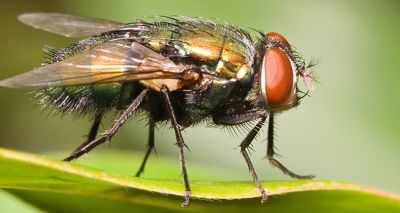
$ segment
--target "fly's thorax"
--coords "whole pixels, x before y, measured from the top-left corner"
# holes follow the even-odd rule
[[[244,51],[240,54],[238,53],[242,49],[238,48],[235,53],[233,49],[233,44],[226,43],[221,45],[218,53],[206,56],[209,58],[212,57],[212,61],[208,67],[208,74],[203,75],[204,84],[208,84],[207,89],[204,93],[204,97],[201,102],[198,103],[199,108],[212,109],[223,103],[233,96],[242,96],[243,100],[251,86],[252,74],[252,69],[248,66],[249,62],[247,58]],[[204,52],[199,51],[193,54],[197,57],[203,56]],[[240,93],[235,91],[240,89]],[[208,75],[208,79],[204,77]],[[194,49],[188,51],[189,53]]]
[[[204,60],[210,61],[213,66],[210,70],[217,76],[226,79],[234,78],[239,80],[247,78],[250,74],[250,70],[248,65],[249,61],[249,56],[246,55],[246,48],[240,43],[236,41],[231,38],[220,38],[209,37],[205,38],[199,38],[187,39],[183,41],[184,46],[187,51],[187,53],[194,57]]]
[[[172,60],[177,64],[196,64],[192,68],[202,74],[197,83],[190,88],[197,91],[202,95],[191,94],[191,97],[200,96],[190,103],[195,107],[207,110],[212,109],[227,100],[232,94],[233,90],[238,87],[242,87],[243,99],[246,95],[246,91],[250,89],[252,78],[252,69],[250,65],[250,57],[246,48],[243,44],[232,38],[226,37],[216,34],[212,36],[203,32],[194,33],[189,31],[181,32],[180,36],[173,39],[169,38],[174,35],[167,32],[158,32],[151,35],[151,39],[146,39],[144,44],[153,50]],[[162,80],[156,83],[153,82],[143,81],[147,86],[156,85],[163,83],[167,84],[174,88],[181,83],[175,80]]]
[[[248,39],[247,35],[242,35],[234,28],[228,28],[217,25],[210,26],[208,23],[193,25],[190,24],[174,28],[174,25],[167,25],[162,28],[154,28],[141,32],[142,43],[158,53],[170,58],[176,58],[176,62],[187,60],[202,62],[209,65],[209,71],[219,77],[227,79],[234,78],[239,79],[245,79],[251,75],[249,63],[251,57],[249,48],[253,48]]]
[[[204,114],[225,102],[231,100],[234,95],[234,99],[244,99],[250,89],[253,78],[253,68],[251,64],[254,45],[249,35],[243,30],[230,26],[198,21],[194,23],[190,21],[186,22],[170,22],[170,20],[164,20],[167,22],[157,23],[162,27],[152,27],[155,25],[150,24],[148,29],[141,32],[139,36],[143,45],[168,58],[178,65],[188,65],[192,66],[193,71],[198,72],[200,76],[194,85],[185,85],[181,89],[190,91],[187,97],[185,109],[189,109],[196,114]],[[175,87],[180,81],[161,80],[161,83],[170,83]],[[158,83],[143,81],[147,86],[157,85]]]

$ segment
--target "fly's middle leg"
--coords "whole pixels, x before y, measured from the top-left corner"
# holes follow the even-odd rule
[[[183,139],[181,132],[180,127],[177,121],[176,115],[169,96],[169,91],[167,87],[168,86],[163,85],[161,89],[161,91],[163,94],[165,102],[166,102],[167,108],[175,134],[179,151],[180,160],[183,179],[184,184],[185,188],[185,200],[182,204],[181,206],[184,207],[188,207],[190,200],[190,196],[191,192],[189,184],[188,176],[186,168],[185,160],[184,155],[184,149],[186,146]]]
[[[96,112],[95,118],[94,118],[92,126],[87,137],[87,140],[77,147],[72,153],[73,154],[77,152],[94,140],[95,140],[99,128],[104,114],[103,112],[98,112],[97,114]]]

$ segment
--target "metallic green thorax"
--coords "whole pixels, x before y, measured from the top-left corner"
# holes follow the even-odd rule
[[[197,110],[207,112],[225,101],[234,94],[230,94],[236,89],[248,91],[250,89],[253,73],[251,66],[254,49],[254,45],[252,40],[246,32],[238,28],[223,24],[217,24],[206,20],[194,19],[186,19],[184,22],[166,18],[165,20],[153,25],[147,23],[143,23],[146,29],[139,33],[139,38],[141,38],[141,42],[153,50],[173,59],[178,63],[195,63],[205,72],[210,75],[203,75],[201,85],[209,85],[201,101],[194,106]],[[245,97],[241,94],[235,94],[243,98]]]

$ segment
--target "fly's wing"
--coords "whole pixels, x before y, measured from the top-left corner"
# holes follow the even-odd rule
[[[72,15],[68,14],[54,13],[47,13],[38,12],[34,13],[30,13],[22,14],[17,18],[22,22],[33,27],[68,37],[90,36],[98,34],[104,32],[108,31],[115,30],[123,26],[123,24],[116,22],[86,17]]]
[[[73,56],[60,62],[43,66],[26,73],[21,74],[2,81],[0,81],[0,86],[8,87],[31,88],[40,88],[83,85],[130,81],[135,80],[140,81],[147,86],[155,90],[159,90],[162,85],[166,85],[172,91],[178,89],[191,82],[197,80],[199,74],[184,71],[185,67],[180,66],[168,59],[140,44],[136,43],[129,44],[124,40],[116,40],[118,41],[109,42],[98,45],[91,49]]]

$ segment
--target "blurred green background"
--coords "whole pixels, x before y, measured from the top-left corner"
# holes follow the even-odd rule
[[[400,41],[400,1],[277,1],[217,1],[213,0],[201,1],[176,0],[162,1],[131,1],[125,0],[103,1],[62,1],[46,0],[27,1],[16,0],[11,2],[1,1],[0,38],[0,79],[30,70],[41,63],[43,56],[41,49],[45,44],[61,48],[75,40],[33,29],[18,22],[16,18],[18,14],[35,11],[71,13],[125,22],[131,22],[149,15],[182,15],[221,19],[238,26],[278,32],[284,35],[306,59],[316,58],[322,61],[316,68],[320,81],[310,98],[305,98],[299,107],[278,116],[277,146],[281,161],[294,171],[303,174],[315,174],[318,179],[331,179],[351,181],[400,193],[400,112]],[[8,148],[42,154],[46,154],[58,151],[66,155],[82,142],[90,126],[89,119],[75,119],[71,116],[48,116],[48,112],[42,113],[26,90],[0,88],[0,146]],[[185,130],[184,137],[191,151],[186,153],[189,169],[194,164],[218,168],[236,176],[222,177],[231,180],[251,180],[245,163],[237,147],[244,136],[236,137],[223,130],[208,128],[201,125]],[[112,144],[100,147],[83,158],[90,158],[101,150],[144,150],[146,145],[147,129],[143,120],[133,119],[119,131]],[[253,162],[261,178],[265,180],[289,179],[278,170],[270,166],[264,158],[266,149],[266,130],[258,141],[254,142]],[[159,155],[178,159],[173,131],[167,128],[157,129],[156,138],[156,147]],[[103,124],[103,131],[115,117],[111,113]],[[149,168],[157,157],[153,154],[148,164]],[[138,169],[132,166],[132,174]],[[179,172],[174,178],[180,178]]]

